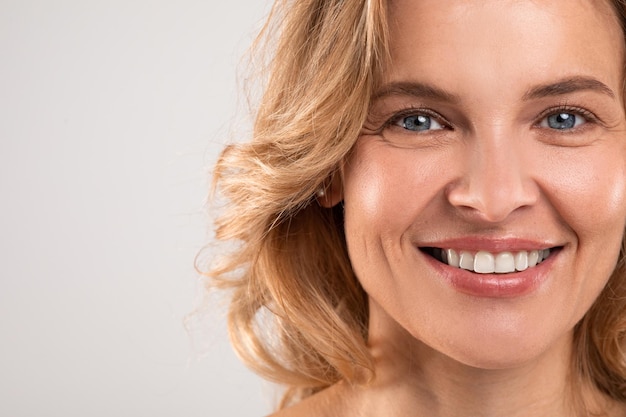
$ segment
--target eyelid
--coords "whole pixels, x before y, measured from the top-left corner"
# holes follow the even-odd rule
[[[412,107],[395,112],[391,117],[387,119],[381,127],[380,130],[383,130],[388,127],[392,126],[402,119],[410,116],[423,115],[434,118],[443,128],[451,128],[451,124],[439,113],[427,108],[414,108]]]
[[[536,118],[535,124],[538,125],[547,117],[556,114],[560,112],[567,112],[576,114],[584,118],[588,122],[597,123],[601,122],[599,118],[592,112],[584,108],[576,106],[566,105],[561,105],[549,108],[541,112]]]

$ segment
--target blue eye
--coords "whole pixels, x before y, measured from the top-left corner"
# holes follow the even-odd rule
[[[443,126],[436,120],[432,117],[427,115],[420,114],[416,115],[412,115],[398,119],[395,124],[398,126],[410,131],[418,132],[432,130],[436,130],[443,129]]]
[[[586,123],[586,120],[581,116],[577,114],[569,112],[559,112],[546,117],[541,121],[540,126],[543,127],[558,130],[567,130],[572,129]]]

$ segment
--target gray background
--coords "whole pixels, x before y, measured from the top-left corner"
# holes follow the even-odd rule
[[[222,311],[211,298],[211,307],[195,318],[188,333],[182,323],[199,299],[198,276],[193,268],[194,256],[209,239],[209,222],[203,206],[208,182],[207,173],[221,146],[230,136],[230,124],[245,125],[247,118],[237,108],[236,66],[269,7],[268,0],[232,0],[225,2],[182,0],[0,0],[0,402],[0,416],[261,416],[272,410],[274,388],[262,382],[241,366],[228,347]]]

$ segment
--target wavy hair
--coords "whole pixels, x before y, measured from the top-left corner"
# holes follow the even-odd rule
[[[267,70],[268,77],[257,112],[251,142],[228,145],[218,159],[214,173],[214,185],[226,202],[222,214],[215,222],[217,240],[238,242],[236,248],[220,258],[208,273],[212,285],[233,290],[229,313],[229,333],[236,352],[249,367],[264,377],[288,386],[281,408],[343,380],[358,384],[373,377],[374,365],[367,347],[368,310],[367,298],[352,270],[343,233],[343,213],[341,205],[328,209],[319,205],[315,196],[317,190],[327,185],[354,145],[367,115],[371,95],[380,81],[383,67],[388,61],[387,0],[277,0],[256,44],[256,48],[273,51]],[[623,243],[618,265],[601,295],[575,329],[575,366],[581,377],[593,383],[612,398],[626,402],[626,247]],[[622,26],[626,27],[626,0],[611,0]]]

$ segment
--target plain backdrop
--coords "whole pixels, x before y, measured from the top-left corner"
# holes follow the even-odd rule
[[[274,407],[274,390],[241,366],[228,345],[222,308],[215,302],[187,332],[183,323],[198,301],[199,286],[193,258],[211,236],[204,206],[210,167],[223,144],[230,139],[230,126],[248,122],[236,109],[239,99],[235,68],[270,7],[268,0],[0,0],[0,407],[0,416],[14,417],[79,416],[263,416]]]

